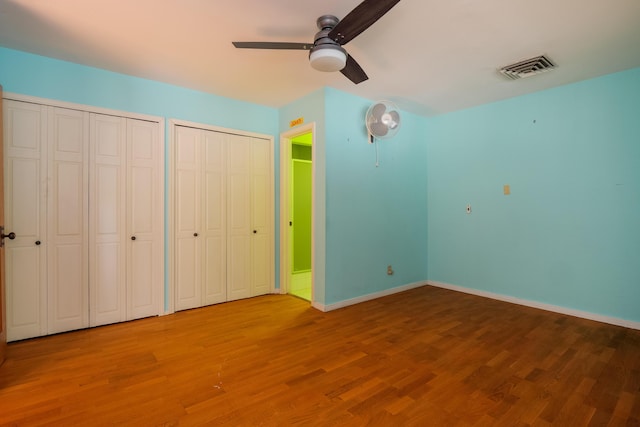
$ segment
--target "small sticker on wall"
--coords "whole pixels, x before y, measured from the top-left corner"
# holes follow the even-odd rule
[[[304,123],[304,118],[302,117],[300,117],[291,121],[290,122],[290,127],[292,128],[296,126],[300,125]]]
[[[510,195],[510,185],[504,185],[503,188],[504,195]]]

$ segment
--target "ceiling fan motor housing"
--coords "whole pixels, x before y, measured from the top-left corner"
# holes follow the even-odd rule
[[[329,38],[329,33],[335,26],[339,22],[338,18],[332,15],[323,15],[317,19],[317,25],[320,31],[315,35],[314,46],[310,51],[309,56],[309,60],[312,67],[317,70],[327,72],[333,72],[341,70],[346,66],[347,56],[346,50],[340,46],[337,42]]]

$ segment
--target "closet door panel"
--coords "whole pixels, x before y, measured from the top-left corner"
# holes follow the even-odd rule
[[[49,165],[50,187],[48,193],[48,251],[49,255],[48,294],[48,333],[53,333],[82,328],[89,326],[88,277],[88,182],[88,152],[89,126],[88,113],[80,111],[49,107]]]
[[[175,204],[175,272],[176,294],[176,310],[182,310],[201,306],[201,254],[198,237],[193,235],[198,233],[200,221],[200,160],[201,130],[177,126],[176,131],[175,162],[175,189],[176,193]]]
[[[160,148],[158,144],[158,127],[156,123],[139,120],[127,119],[127,165],[128,175],[127,218],[129,240],[127,251],[130,262],[127,267],[128,275],[127,282],[128,320],[160,314],[160,288],[162,284],[163,267],[163,254],[162,227],[163,209],[160,191],[163,187],[160,171]]]
[[[269,141],[256,138],[251,140],[251,187],[250,191],[251,197],[251,220],[252,228],[255,232],[252,237],[251,252],[251,292],[252,296],[267,294],[271,291],[272,275],[272,266],[274,262],[272,255],[274,250],[272,246],[273,236],[272,199],[271,153]]]
[[[253,231],[251,227],[250,200],[250,153],[251,149],[250,138],[230,134],[227,146],[228,159],[227,168],[228,189],[227,194],[227,211],[228,243],[227,248],[228,264],[227,286],[228,292],[228,300],[233,300],[251,297],[251,235]]]
[[[224,134],[210,131],[203,131],[204,170],[203,185],[204,191],[202,195],[203,205],[203,233],[202,240],[204,244],[203,255],[203,304],[207,305],[227,301],[226,276],[226,256],[225,199],[225,153]]]
[[[39,105],[9,100],[4,100],[3,116],[4,120],[5,196],[5,232],[16,232],[15,240],[5,239],[6,251],[6,282],[7,340],[12,341],[46,334],[47,313],[46,282],[46,175],[47,161],[46,132],[46,108]]]
[[[126,197],[126,119],[107,115],[91,114],[90,184],[91,188],[89,202],[90,210],[90,325],[94,326],[124,321],[126,320],[126,255],[125,251]]]

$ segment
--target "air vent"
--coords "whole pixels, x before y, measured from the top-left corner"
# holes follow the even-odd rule
[[[509,78],[514,80],[529,77],[552,70],[556,67],[548,58],[543,55],[537,57],[518,62],[501,68],[500,72]]]

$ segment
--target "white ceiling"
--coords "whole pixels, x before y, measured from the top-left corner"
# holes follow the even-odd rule
[[[362,0],[0,0],[0,46],[25,51],[273,107],[281,107],[325,85],[370,99],[389,99],[397,102],[402,109],[424,115],[448,112],[640,66],[640,0],[403,0],[377,22],[345,47],[369,75],[369,80],[356,86],[339,73],[321,73],[309,67],[306,51],[236,50],[231,41],[280,41],[313,42],[316,17],[331,13],[342,18]],[[556,70],[526,79],[510,81],[496,71],[499,67],[544,53],[559,66]]]

